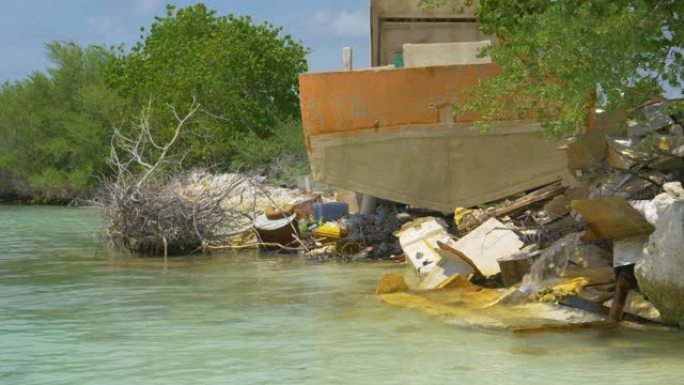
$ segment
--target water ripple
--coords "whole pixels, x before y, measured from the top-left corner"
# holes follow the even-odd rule
[[[608,335],[590,332],[567,335],[547,335],[516,339],[506,332],[451,325],[410,310],[393,308],[380,304],[372,294],[375,282],[388,266],[310,265],[291,258],[248,255],[175,260],[165,270],[159,260],[110,259],[97,238],[100,220],[94,211],[77,209],[0,207],[0,384],[24,385],[41,384],[291,384],[423,384],[474,383],[478,384],[679,383],[684,375],[682,345],[684,338],[678,333],[648,333],[621,331]],[[473,320],[453,320],[464,325]]]

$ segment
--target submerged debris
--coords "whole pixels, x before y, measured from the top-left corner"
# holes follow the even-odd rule
[[[562,300],[569,297],[576,296],[578,293],[578,291],[574,291],[561,288],[545,288],[535,294],[535,299],[538,301],[548,303],[558,303]]]
[[[404,279],[403,274],[399,273],[386,273],[383,277],[377,287],[376,291],[376,295],[390,294],[400,292],[406,292],[409,288],[407,284]]]

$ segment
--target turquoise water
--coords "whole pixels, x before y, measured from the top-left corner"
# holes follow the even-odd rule
[[[172,261],[166,270],[159,262],[110,256],[97,236],[102,222],[95,211],[86,209],[0,206],[0,385],[41,384],[165,384],[543,384],[574,384],[595,383],[618,384],[684,384],[684,334],[677,332],[645,332],[630,330],[539,335],[521,338],[504,331],[489,331],[453,325],[412,310],[389,307],[378,302],[371,293],[383,272],[399,268],[382,265],[312,265],[295,258],[244,254]]]

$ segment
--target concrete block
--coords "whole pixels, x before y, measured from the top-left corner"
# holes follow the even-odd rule
[[[483,64],[493,63],[490,57],[479,57],[481,50],[491,44],[490,40],[476,42],[443,43],[421,44],[405,44],[403,49],[404,55],[404,64],[406,68],[450,65]]]

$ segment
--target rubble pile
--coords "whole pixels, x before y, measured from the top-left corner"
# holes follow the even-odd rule
[[[667,100],[641,106],[620,130],[601,131],[602,127],[593,127],[601,134],[593,134],[591,146],[599,149],[593,160],[571,169],[573,178],[519,193],[504,200],[469,208],[457,207],[452,218],[423,217],[405,224],[397,234],[402,248],[421,282],[413,290],[404,290],[400,301],[396,292],[379,296],[390,303],[401,304],[409,295],[420,296],[432,310],[435,306],[458,306],[463,285],[454,286],[450,283],[466,280],[488,296],[496,289],[500,296],[488,306],[539,303],[576,310],[598,318],[600,322],[583,319],[565,320],[567,324],[587,323],[590,327],[623,321],[647,324],[659,323],[676,326],[684,323],[684,284],[681,279],[684,273],[684,191],[680,182],[684,179],[684,134],[682,117],[670,114]],[[391,287],[403,287],[394,278]],[[452,293],[432,296],[433,291]],[[569,151],[579,151],[571,145]]]
[[[403,253],[398,240],[393,233],[400,229],[401,223],[397,216],[392,214],[388,206],[381,206],[375,214],[371,215],[357,215],[342,220],[341,225],[347,232],[347,236],[337,242],[338,249],[343,253],[348,250],[352,250],[362,248],[367,251],[368,257],[372,259],[382,259],[402,254]]]
[[[662,101],[641,106],[620,129],[604,129],[598,124],[591,133],[566,147],[571,177],[519,193],[497,202],[483,202],[475,207],[456,207],[452,215],[419,215],[412,208],[384,203],[371,215],[350,214],[347,203],[310,195],[282,206],[267,207],[255,227],[264,245],[299,251],[312,261],[354,261],[375,260],[408,261],[420,282],[411,289],[397,274],[388,276],[379,286],[378,295],[386,302],[421,308],[442,314],[454,314],[454,305],[481,308],[530,304],[556,309],[551,330],[566,325],[593,327],[623,321],[677,325],[684,321],[684,285],[681,281],[684,265],[681,255],[684,250],[684,190],[680,182],[684,179],[684,134],[682,117],[669,115],[668,102]]]
[[[382,260],[403,261],[403,253],[398,239],[393,235],[407,219],[405,214],[397,212],[392,204],[385,202],[378,207],[375,213],[370,215],[350,214],[348,204],[336,200],[335,196],[324,196],[313,193],[306,194],[300,193],[297,198],[287,201],[271,199],[271,204],[257,211],[252,227],[258,238],[255,244],[268,249],[302,252],[310,261],[319,262],[335,261],[342,262],[350,262]]]
[[[304,255],[309,259],[316,262],[334,261],[345,262],[373,261],[378,260],[403,261],[403,252],[394,233],[401,228],[401,215],[397,215],[390,204],[381,204],[373,215],[351,214],[346,213],[342,217],[324,222],[321,221],[310,223],[306,228],[310,249]]]

